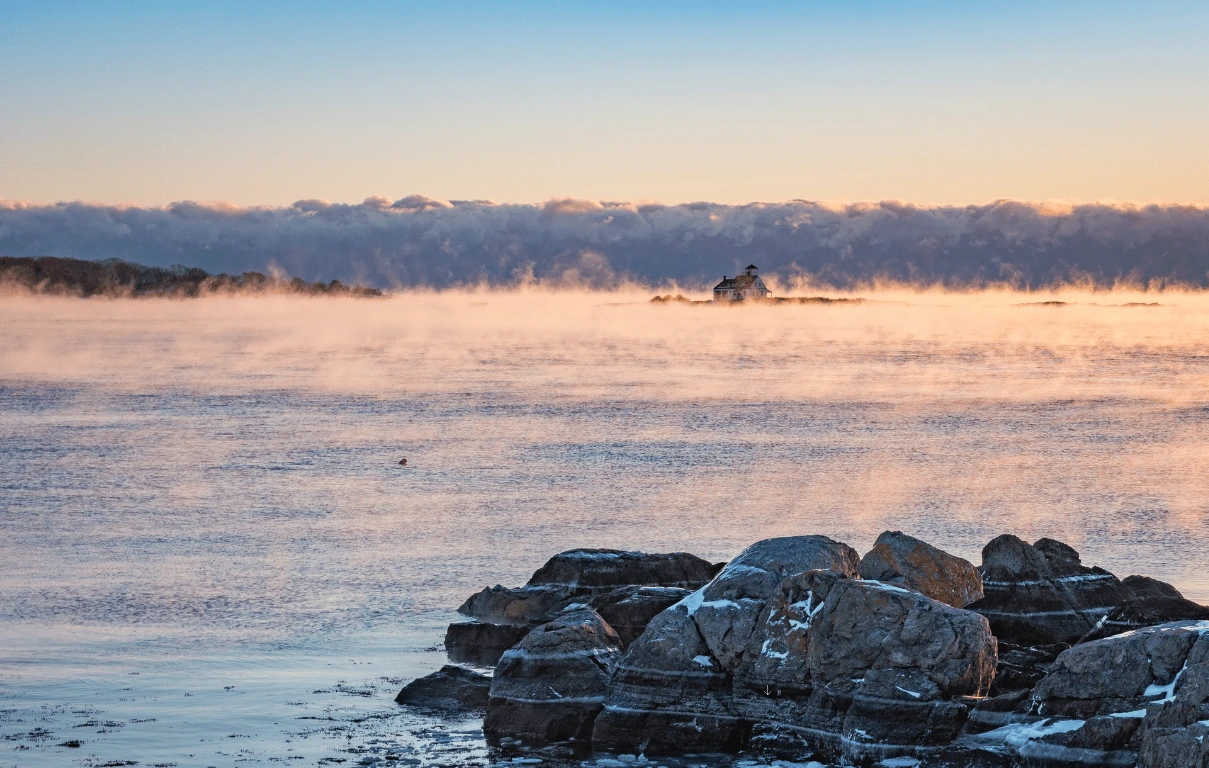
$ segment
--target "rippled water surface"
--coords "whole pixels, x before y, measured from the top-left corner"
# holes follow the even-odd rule
[[[401,682],[439,667],[444,626],[463,597],[487,584],[521,584],[550,554],[577,546],[689,551],[721,561],[763,536],[824,532],[864,551],[884,529],[902,529],[977,562],[982,544],[1001,532],[1061,538],[1118,575],[1145,573],[1174,583],[1190,598],[1209,602],[1209,299],[1194,295],[874,295],[864,304],[724,308],[647,305],[644,295],[449,293],[406,295],[379,301],[261,298],[160,301],[0,300],[0,766],[149,765],[482,764],[516,759],[488,752],[475,720],[436,720],[393,705]],[[1025,305],[1054,297],[1067,305]]]

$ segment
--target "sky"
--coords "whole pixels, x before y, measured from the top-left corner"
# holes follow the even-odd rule
[[[926,205],[959,205],[1000,199],[1209,204],[1209,3],[1159,0],[1144,2],[708,2],[285,2],[0,2],[0,199],[43,204],[69,200],[157,207],[177,201],[226,201],[245,206],[285,206],[304,198],[356,204],[372,195],[526,203],[564,197],[602,200],[739,203],[799,199],[834,201],[904,200]]]

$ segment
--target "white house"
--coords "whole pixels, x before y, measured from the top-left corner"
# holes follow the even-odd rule
[[[746,267],[745,274],[730,278],[724,277],[720,283],[715,286],[712,297],[715,302],[738,301],[764,298],[768,297],[770,292],[757,273],[758,268],[753,264]]]

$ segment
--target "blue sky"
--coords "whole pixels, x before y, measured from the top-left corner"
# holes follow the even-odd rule
[[[1209,4],[1202,2],[951,3],[947,2],[347,3],[0,2],[0,198],[41,202],[76,199],[152,205],[187,199],[279,206],[305,197],[357,202],[370,194],[527,202],[562,196],[676,202],[704,199],[730,203],[798,198],[968,203],[999,198],[1209,203]]]

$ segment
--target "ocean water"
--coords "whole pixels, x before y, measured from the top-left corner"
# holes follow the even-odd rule
[[[463,598],[486,585],[523,583],[552,553],[579,546],[691,552],[720,561],[763,537],[822,532],[866,551],[883,529],[903,530],[976,562],[986,541],[1003,532],[1061,538],[1081,551],[1085,563],[1169,580],[1191,598],[1209,603],[1209,301],[1201,294],[869,293],[865,303],[763,307],[653,306],[645,294],[485,292],[408,293],[380,301],[258,297],[173,301],[0,299],[0,766],[481,765],[552,759],[493,753],[474,719],[437,719],[392,704],[400,685],[443,664],[443,630]]]

